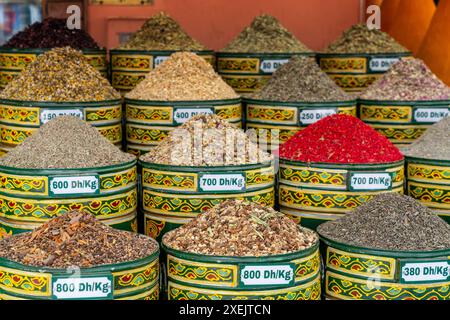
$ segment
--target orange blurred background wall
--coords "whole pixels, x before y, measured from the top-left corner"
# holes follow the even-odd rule
[[[218,50],[222,48],[246,26],[250,23],[254,16],[264,13],[269,13],[276,17],[303,42],[314,50],[320,50],[341,34],[341,32],[360,21],[361,13],[360,7],[365,4],[363,0],[154,0],[152,5],[129,6],[99,5],[88,5],[88,30],[100,44],[109,48],[117,47],[119,43],[118,33],[123,31],[132,32],[138,29],[147,18],[160,11],[164,11],[177,20],[188,33],[211,49]]]

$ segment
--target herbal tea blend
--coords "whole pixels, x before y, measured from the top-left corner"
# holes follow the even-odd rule
[[[178,23],[164,12],[160,12],[160,13],[152,17],[144,23],[142,27],[135,33],[123,44],[118,49],[148,50],[199,50],[207,50],[207,48],[191,37],[182,29]]]
[[[225,52],[241,52],[258,53],[281,52],[313,52],[302,43],[291,33],[285,28],[284,28],[276,18],[272,16],[264,14],[256,17],[249,26],[245,28],[242,32],[225,47],[220,51]]]
[[[394,193],[382,193],[353,211],[336,220],[327,222],[318,227],[319,234],[334,241],[352,245],[375,249],[403,251],[428,251],[446,249],[450,249],[450,225],[436,215],[429,209],[410,197]]]
[[[81,52],[68,47],[56,48],[38,56],[35,61],[29,65],[15,78],[10,82],[0,94],[0,98],[5,99],[28,101],[53,102],[92,101],[98,101],[120,99],[120,94],[109,84],[108,80],[101,75],[98,70],[91,66]]]
[[[76,49],[99,49],[99,47],[93,38],[85,31],[81,29],[68,29],[66,19],[60,19],[49,17],[40,22],[36,22],[11,37],[2,47],[5,48],[19,48],[23,49],[30,48],[40,48],[45,49],[69,46]]]
[[[243,131],[216,115],[197,115],[182,125],[173,129],[170,133],[158,146],[153,148],[147,153],[140,157],[140,160],[147,162],[171,165],[184,166],[211,166],[238,165],[267,162],[273,160],[271,155],[259,149],[257,145],[250,141],[249,137]]]
[[[158,244],[153,240],[145,236],[125,231],[117,230],[103,224],[90,214],[78,211],[70,211],[47,222],[33,231],[11,236],[0,240],[0,257],[27,265],[42,267],[59,268],[67,268],[73,266],[87,268],[102,265],[133,261],[149,256],[158,250]]]
[[[269,207],[250,202],[238,200],[227,200],[207,211],[185,225],[167,233],[163,238],[163,243],[167,246],[174,249],[198,254],[224,256],[265,256],[291,253],[309,248],[317,243],[318,237],[313,231],[298,226],[293,220]]]
[[[342,34],[340,38],[331,43],[325,50],[326,53],[401,53],[408,52],[408,50],[400,44],[388,34],[377,29],[370,30],[365,24],[356,24]]]
[[[340,114],[326,117],[298,132],[283,144],[279,147],[279,156],[283,159],[306,162],[318,162],[348,164],[381,163],[393,162],[402,160],[403,156],[400,152],[388,139],[360,120],[352,116]]]
[[[0,165],[17,168],[36,169],[47,169],[60,168],[64,169],[75,168],[84,168],[99,167],[119,164],[128,162],[136,159],[133,155],[123,152],[111,143],[99,133],[97,129],[74,116],[59,116],[41,126],[39,130],[26,139],[23,143],[12,149],[5,155],[0,158]]]
[[[366,89],[360,96],[361,99],[376,100],[411,101],[424,100],[450,100],[450,88],[437,77],[426,65],[421,59],[403,59],[394,64],[383,76]]]
[[[136,87],[126,95],[126,98],[144,100],[169,101],[208,100],[217,100],[238,98],[239,97],[230,86],[226,84],[218,74],[216,74],[212,66],[201,57],[193,53],[183,52],[173,54],[165,61],[147,75],[145,79],[138,83]]]
[[[352,96],[346,93],[340,88],[336,84],[327,74],[322,71],[313,58],[309,57],[294,56],[285,64],[278,68],[272,76],[268,83],[264,86],[260,92],[254,94],[251,98],[271,101],[294,102],[298,102],[302,101],[311,102],[348,101],[355,100]]]

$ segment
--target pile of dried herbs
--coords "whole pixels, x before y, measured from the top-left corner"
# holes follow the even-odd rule
[[[142,27],[135,33],[123,44],[118,49],[146,50],[179,50],[194,51],[207,50],[207,48],[191,37],[185,32],[175,20],[162,11],[160,13],[152,17],[144,23]]]
[[[141,161],[161,164],[183,166],[213,166],[238,165],[267,162],[272,160],[272,156],[258,148],[241,129],[213,114],[209,115],[202,114],[193,117],[181,126],[175,128],[158,146],[153,148],[147,153],[140,157]]]
[[[356,24],[342,34],[340,38],[331,43],[325,50],[326,53],[401,53],[408,52],[408,50],[400,44],[388,34],[377,29],[369,29],[366,24]]]
[[[0,158],[0,165],[17,168],[36,169],[47,169],[60,168],[64,169],[73,168],[82,168],[99,167],[119,164],[128,162],[136,159],[133,155],[123,152],[118,148],[112,144],[93,127],[76,117],[72,116],[60,116],[48,122],[19,145]]]
[[[0,240],[0,257],[27,265],[54,268],[67,268],[73,266],[87,268],[101,265],[122,263],[137,260],[150,256],[158,250],[158,244],[151,238],[130,232],[117,230],[103,224],[90,214],[78,211],[71,211],[49,221],[31,232],[11,236]]]
[[[280,23],[275,17],[265,14],[256,17],[249,26],[245,28],[242,32],[225,47],[220,51],[225,52],[244,52],[248,53],[293,52],[297,53],[304,52],[312,52],[309,48],[302,43],[291,33],[284,27]]]
[[[95,41],[86,31],[79,29],[68,29],[66,19],[60,19],[49,17],[40,22],[36,22],[16,34],[3,45],[4,48],[41,48],[45,49],[59,47],[69,46],[76,49],[99,49],[99,47]]]
[[[225,256],[265,256],[292,253],[310,248],[318,242],[318,237],[313,231],[301,227],[285,215],[270,208],[255,203],[238,200],[228,200],[218,205],[186,224],[164,235],[163,244],[170,248],[186,252],[208,255]]]
[[[322,71],[313,58],[309,57],[294,56],[288,62],[277,69],[267,84],[262,88],[260,92],[254,94],[251,98],[272,101],[293,102],[315,102],[350,101],[355,100],[352,96],[344,92],[327,74]]]
[[[436,215],[429,209],[410,197],[394,193],[382,193],[358,208],[336,220],[327,222],[318,227],[318,232],[322,236],[341,243],[369,248],[402,251],[428,251],[444,249],[450,249],[450,225]]]
[[[402,59],[394,64],[384,75],[365,90],[360,96],[361,99],[376,100],[411,101],[424,100],[450,100],[450,88],[435,75],[426,65],[421,59]]]
[[[403,151],[406,156],[422,158],[434,160],[441,160],[450,161],[450,117],[446,117],[429,128],[425,132],[421,137]]]
[[[99,71],[92,67],[80,51],[67,47],[55,48],[45,53],[38,56],[36,60],[29,65],[15,78],[10,82],[0,94],[0,98],[5,99],[28,101],[53,102],[88,101],[98,101],[120,99],[120,95],[99,72]]]
[[[209,63],[204,59],[194,53],[186,52],[178,52],[173,54],[165,61],[147,75],[144,80],[138,83],[136,87],[126,95],[127,98],[143,100],[170,101],[207,100],[212,100],[231,99],[239,97],[229,85],[225,83],[221,77],[217,74]]]

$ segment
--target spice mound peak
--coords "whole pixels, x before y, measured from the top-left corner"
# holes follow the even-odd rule
[[[227,200],[204,213],[188,223],[173,231],[167,233],[163,238],[163,244],[173,249],[200,254],[222,256],[266,256],[291,253],[310,248],[318,242],[318,237],[313,231],[298,226],[293,220],[269,207],[254,203],[240,200]]]
[[[78,211],[70,211],[49,221],[31,232],[11,236],[0,240],[0,257],[27,265],[54,268],[64,268],[75,266],[86,268],[102,265],[129,262],[147,257],[158,251],[158,245],[154,240],[145,236],[125,231],[117,230],[103,224],[90,214]]]
[[[123,152],[112,144],[104,137],[99,133],[97,129],[74,116],[60,116],[43,125],[38,131],[34,133],[19,145],[0,158],[0,165],[17,168],[30,169],[54,169],[85,168],[100,167],[125,163],[134,160],[136,156]]]
[[[160,164],[183,166],[226,166],[265,163],[272,160],[272,156],[260,149],[256,144],[252,142],[244,131],[216,115],[212,114],[210,115],[202,114],[193,117],[188,121],[182,125],[173,129],[169,135],[156,147],[152,148],[149,152],[140,157],[141,161]]]
[[[294,161],[345,164],[361,164],[394,162],[403,160],[403,155],[388,139],[360,120],[352,116],[340,114],[326,117],[298,132],[287,141],[281,145],[278,151],[280,158]]]

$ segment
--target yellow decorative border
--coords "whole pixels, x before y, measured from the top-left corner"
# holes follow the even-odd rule
[[[157,275],[155,279],[151,282],[142,287],[143,286],[134,287],[132,288],[115,290],[113,295],[118,295],[135,291],[140,290],[144,288],[148,288],[159,284],[159,259],[157,258],[149,264],[135,269],[124,270],[122,271],[112,272],[113,277],[119,277],[122,275],[135,273],[143,271],[150,268],[155,268],[156,266],[157,274]]]
[[[0,269],[12,274],[17,274],[32,278],[34,277],[45,278],[47,281],[47,289],[44,293],[38,292],[29,291],[13,288],[0,284],[0,289],[11,292],[19,294],[23,294],[31,296],[42,297],[51,297],[51,289],[52,275],[48,273],[40,272],[31,272],[8,268],[0,265]]]
[[[440,185],[443,184],[450,184],[450,174],[447,179],[442,179],[442,173],[440,172],[447,171],[450,173],[450,166],[446,166],[442,165],[443,166],[432,165],[417,163],[413,163],[407,162],[407,177],[408,181],[413,181]],[[429,171],[431,178],[424,178],[416,175],[410,174],[413,172],[417,172],[418,170],[422,170]],[[433,172],[437,173],[432,175]]]
[[[396,123],[400,122],[405,123],[410,123],[413,117],[412,106],[386,106],[372,105],[368,105],[360,104],[360,119],[366,122],[373,122]],[[398,114],[404,113],[406,117],[401,118]],[[392,118],[387,115],[391,114],[398,115]],[[365,114],[369,111],[371,111],[371,116]],[[381,117],[378,117],[377,114],[381,114]]]

